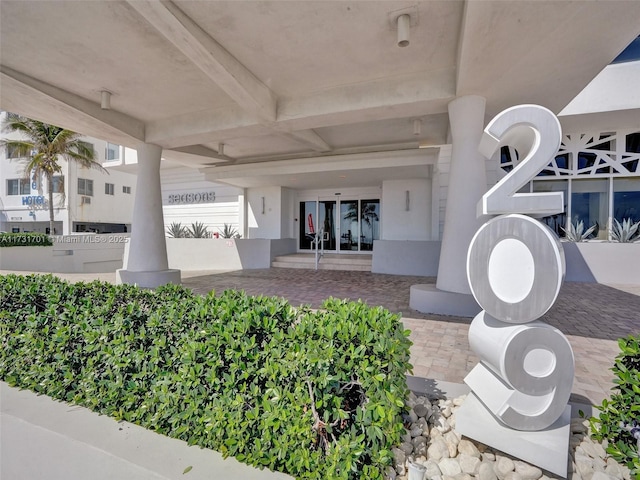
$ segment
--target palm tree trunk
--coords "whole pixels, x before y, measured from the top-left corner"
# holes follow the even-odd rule
[[[50,225],[49,229],[50,229],[49,235],[55,235],[54,228],[54,215],[53,192],[53,174],[47,174],[48,191],[49,213],[49,221]]]

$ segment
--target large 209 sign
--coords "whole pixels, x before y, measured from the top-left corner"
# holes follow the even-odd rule
[[[480,227],[470,243],[467,258],[467,276],[474,297],[483,310],[474,318],[469,330],[469,344],[481,360],[465,379],[473,394],[502,426],[522,432],[513,438],[522,437],[525,432],[539,432],[552,427],[565,414],[572,387],[574,374],[574,359],[572,349],[566,337],[557,329],[538,320],[551,308],[557,297],[564,278],[565,267],[563,250],[556,234],[530,215],[542,216],[563,212],[563,192],[533,193],[516,193],[549,163],[558,150],[561,139],[561,126],[553,113],[537,105],[522,105],[507,109],[496,116],[487,126],[479,150],[490,159],[501,145],[514,145],[520,154],[521,161],[511,172],[485,194],[478,206],[478,215],[496,215]],[[545,468],[563,474],[562,457],[555,463],[545,458],[546,453],[540,455]]]

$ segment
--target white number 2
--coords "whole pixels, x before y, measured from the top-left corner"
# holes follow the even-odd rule
[[[561,140],[561,126],[555,115],[546,108],[535,105],[519,105],[505,110],[496,116],[487,126],[479,146],[480,152],[490,159],[499,147],[506,144],[514,146],[520,155],[521,161],[514,169],[483,196],[478,206],[478,215],[491,215],[511,213],[519,213],[533,215],[550,215],[563,212],[563,192],[527,193],[515,193],[541,171],[557,153]]]

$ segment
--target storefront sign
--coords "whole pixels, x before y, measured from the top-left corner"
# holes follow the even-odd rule
[[[168,196],[168,204],[181,204],[202,203],[215,202],[215,192],[198,192],[196,193],[172,194]]]
[[[22,199],[22,205],[45,205],[46,201],[46,197],[39,195],[41,196],[23,196]]]

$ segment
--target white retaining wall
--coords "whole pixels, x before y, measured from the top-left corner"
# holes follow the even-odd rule
[[[167,238],[167,248],[169,268],[184,270],[235,270],[269,268],[274,256],[295,252],[295,239],[207,239]]]
[[[68,273],[98,273],[113,272],[117,269],[122,268],[124,247],[129,240],[128,234],[93,234],[89,235],[53,236],[54,246],[0,247],[0,269],[22,271]]]

